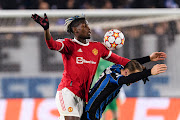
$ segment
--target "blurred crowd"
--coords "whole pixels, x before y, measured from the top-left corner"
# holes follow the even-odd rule
[[[115,8],[113,9],[120,8],[179,8],[180,6],[180,0],[97,0],[45,0],[0,0],[0,9],[110,9]],[[158,51],[160,51],[167,52],[166,48],[172,44],[174,43],[176,34],[180,34],[180,21],[171,21],[167,22],[163,22],[155,24],[149,24],[140,26],[133,26],[129,27],[119,28],[118,29],[122,31],[126,37],[126,43],[124,48],[123,46],[124,51],[123,56],[128,57],[126,58],[142,57],[142,51],[143,53],[142,47],[143,35],[149,34],[153,34],[157,36],[158,40],[157,47],[158,45]],[[93,40],[102,42],[103,40],[103,36],[107,29],[92,29],[92,38]],[[65,32],[61,32],[59,35],[56,31],[56,33],[52,33],[55,38],[61,38],[72,37],[74,36],[70,35]],[[55,22],[55,24],[64,24],[64,19],[58,19],[58,22]],[[34,21],[30,21],[30,25],[37,25]],[[42,45],[45,42],[43,41]],[[46,48],[46,45],[43,46]],[[138,51],[140,52],[135,52]]]
[[[122,8],[179,8],[180,4],[180,0],[97,0],[99,1],[95,0],[0,0],[0,9],[103,9]]]
[[[180,31],[178,25],[180,26],[177,22],[173,21],[168,21],[170,22],[165,22],[150,24],[143,25],[139,25],[127,27],[123,27],[116,28],[123,32],[126,41],[124,46],[121,50],[123,49],[123,56],[127,58],[131,58],[131,59],[139,57],[143,57],[143,44],[145,41],[146,40],[155,40],[157,41],[155,47],[156,50],[159,51],[167,52],[167,48],[174,44],[176,39],[175,36],[180,33]],[[101,29],[103,30],[97,29],[92,29],[92,38],[93,40],[101,42],[103,38],[103,35],[109,30],[107,29]]]

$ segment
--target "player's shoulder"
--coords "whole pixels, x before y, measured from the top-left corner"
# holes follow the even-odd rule
[[[110,65],[110,70],[115,72],[116,73],[121,73],[121,69],[125,68],[121,65],[119,64],[115,64],[111,66]]]
[[[67,42],[69,43],[73,43],[73,39],[67,38],[63,38],[65,39],[58,39],[55,41],[59,42],[61,42],[66,43],[64,42],[68,43]]]
[[[102,42],[94,41],[90,41],[88,42],[94,45],[97,45],[102,47],[106,47],[104,43]]]
[[[71,42],[73,42],[73,39],[69,38],[64,38],[64,41]]]
[[[113,64],[112,67],[115,67],[122,68],[124,67],[120,64]]]
[[[55,40],[58,42],[66,41],[70,41],[72,39],[66,38],[62,39],[62,38]]]
[[[100,42],[91,40],[87,40],[89,43],[94,44],[100,44]]]

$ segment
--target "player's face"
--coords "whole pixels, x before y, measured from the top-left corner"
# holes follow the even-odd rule
[[[91,33],[90,29],[86,21],[82,23],[77,27],[77,34],[78,32],[77,36],[78,38],[83,39],[90,39]]]

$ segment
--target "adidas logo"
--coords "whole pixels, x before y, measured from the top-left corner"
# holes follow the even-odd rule
[[[76,51],[78,52],[83,52],[81,48]]]

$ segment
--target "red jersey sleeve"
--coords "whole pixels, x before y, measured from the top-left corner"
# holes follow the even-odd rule
[[[112,53],[111,55],[107,60],[114,63],[123,65],[124,67],[130,60],[129,59],[116,55],[118,54]]]
[[[119,56],[111,51],[102,44],[101,43],[101,48],[102,46],[101,50],[103,53],[102,54],[102,58],[111,62],[115,63],[116,64],[120,64],[124,66],[130,61],[129,59]]]
[[[59,39],[55,41],[52,36],[50,40],[46,40],[46,43],[49,49],[58,51],[62,53],[66,53],[70,52],[71,45],[69,41],[71,40],[64,38],[66,39]]]
[[[99,42],[98,41],[99,45],[98,47],[100,48],[101,56],[103,59],[106,59],[110,57],[112,52],[107,48],[106,49],[105,45]]]

